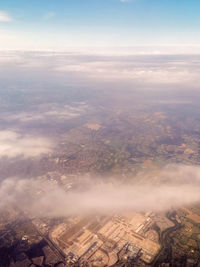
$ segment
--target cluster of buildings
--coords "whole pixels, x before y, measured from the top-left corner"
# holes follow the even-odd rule
[[[78,262],[80,266],[84,266],[85,262],[90,266],[99,267],[108,266],[112,266],[121,260],[134,259],[140,258],[147,263],[151,263],[159,251],[160,249],[160,245],[156,238],[149,238],[149,236],[156,235],[158,234],[152,229],[153,220],[149,214],[143,215],[137,213],[121,216],[117,215],[107,216],[90,216],[82,218],[78,217],[71,219],[71,227],[67,229],[62,228],[62,231],[58,231],[58,226],[54,229],[50,235],[53,241],[63,252],[66,255],[67,263],[72,265]],[[151,235],[148,235],[148,231],[151,231]]]

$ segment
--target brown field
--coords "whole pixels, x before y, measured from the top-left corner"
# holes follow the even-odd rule
[[[99,130],[102,126],[100,124],[94,123],[88,123],[87,122],[86,127],[92,130],[96,130],[95,131]]]
[[[200,223],[200,216],[194,213],[190,210],[186,208],[184,208],[184,212],[185,210],[187,214],[186,217],[197,223]]]

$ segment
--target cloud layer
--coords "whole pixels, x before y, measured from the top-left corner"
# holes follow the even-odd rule
[[[86,58],[85,62],[77,61],[72,62],[68,64],[64,64],[56,69],[62,71],[74,73],[81,75],[84,75],[90,78],[109,80],[117,79],[118,80],[143,84],[148,85],[177,85],[181,84],[194,85],[199,79],[199,71],[200,61],[196,60],[194,61],[192,57],[185,57],[179,58],[175,56],[167,57],[161,55],[159,56],[144,56],[136,57],[132,56],[128,57],[118,57],[116,56],[104,58],[106,57],[92,58],[94,59],[89,61],[90,57]]]
[[[200,80],[200,56],[184,55],[168,55],[160,54],[135,56],[131,51],[127,50],[128,53],[123,55],[120,52],[115,54],[110,53],[108,54],[95,52],[93,53],[41,53],[38,52],[34,54],[28,53],[22,54],[2,55],[0,58],[0,63],[2,67],[11,65],[23,69],[37,70],[40,69],[46,72],[51,71],[53,75],[68,75],[68,81],[75,81],[81,83],[83,79],[108,82],[112,81],[123,82],[146,86],[171,86],[175,85],[197,87]]]
[[[108,213],[117,212],[119,213],[135,211],[161,211],[179,207],[183,205],[189,205],[200,201],[200,168],[195,166],[173,165],[169,165],[159,173],[160,182],[153,184],[148,176],[145,183],[122,183],[116,179],[111,182],[103,182],[98,180],[94,177],[90,180],[86,180],[82,177],[83,188],[81,190],[73,189],[66,191],[55,182],[42,180],[9,178],[3,181],[0,186],[0,206],[2,209],[5,205],[15,203],[20,207],[31,212],[35,215],[42,216],[54,216],[83,215],[93,213]],[[138,175],[137,180],[141,177]]]

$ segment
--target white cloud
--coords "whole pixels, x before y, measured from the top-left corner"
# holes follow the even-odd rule
[[[159,57],[151,58],[147,56],[146,59],[144,56],[140,58],[135,57],[131,59],[124,57],[113,57],[105,59],[104,57],[99,57],[95,60],[76,61],[67,63],[60,66],[56,68],[56,70],[69,72],[87,76],[90,78],[109,80],[115,79],[140,83],[145,84],[181,84],[194,85],[199,83],[199,59],[195,63],[190,59],[182,59],[176,63],[176,57],[169,59],[165,58]]]
[[[5,12],[0,10],[0,22],[8,22],[12,21],[12,19],[9,14],[8,14]]]
[[[5,179],[0,185],[0,209],[9,203],[18,203],[19,208],[24,208],[36,215],[49,216],[56,216],[83,215],[91,213],[103,213],[122,212],[161,211],[192,204],[200,201],[200,196],[199,192],[200,186],[200,168],[197,166],[173,165],[169,165],[158,173],[160,183],[153,183],[152,178],[147,172],[146,177],[146,183],[142,182],[141,184],[132,182],[124,184],[116,179],[111,182],[108,176],[107,182],[103,181],[99,181],[94,177],[90,177],[93,179],[88,179],[82,176],[81,179],[83,187],[80,190],[75,187],[69,191],[65,191],[63,187],[53,182],[42,179]],[[144,173],[139,173],[137,178],[144,177]],[[141,179],[137,179],[139,182]]]
[[[0,159],[1,157],[14,158],[20,156],[25,158],[34,157],[41,155],[41,154],[50,152],[51,150],[52,145],[50,141],[45,138],[32,136],[28,135],[22,135],[14,131],[8,130],[3,130],[5,131],[0,131]]]
[[[80,117],[83,113],[85,113],[88,108],[87,104],[83,102],[77,102],[76,105],[68,105],[60,106],[54,105],[56,106],[51,105],[51,107],[49,106],[45,106],[41,108],[43,109],[33,112],[23,112],[15,114],[11,114],[10,116],[7,116],[7,120],[18,120],[22,122],[38,121],[45,120],[43,121],[47,121],[50,119],[54,119],[63,121],[64,120],[68,120],[74,118]]]
[[[0,58],[0,65],[3,66],[5,64],[15,60],[18,65],[15,66],[22,68],[42,68],[46,70],[55,71],[62,73],[65,72],[69,74],[72,80],[75,79],[80,82],[82,79],[90,81],[124,81],[135,84],[152,86],[165,85],[189,86],[197,89],[200,79],[199,71],[200,69],[200,56],[186,55],[166,55],[162,54],[158,55],[142,55],[138,56],[130,53],[126,55],[102,54],[95,53],[62,52],[52,55],[50,52],[42,54],[46,56],[45,57],[40,53],[38,57],[34,57],[30,54],[20,59],[20,54],[18,54],[18,59],[12,55],[12,57],[8,54],[2,54]],[[53,116],[67,119],[71,117],[79,116],[79,110],[76,110],[75,107],[66,106],[61,108],[56,106],[57,107],[50,107],[48,111],[44,110],[37,115],[37,111],[33,114],[20,114],[20,119],[17,114],[12,114],[17,119],[24,120],[33,120],[45,118]],[[0,34],[0,45],[4,38],[1,39],[1,31]],[[62,60],[59,60],[60,56],[62,56]]]

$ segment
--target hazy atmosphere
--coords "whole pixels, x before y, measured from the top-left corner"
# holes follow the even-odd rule
[[[199,1],[147,0],[9,0],[0,1],[0,207],[0,267],[143,267],[200,266],[200,86],[200,5]]]

